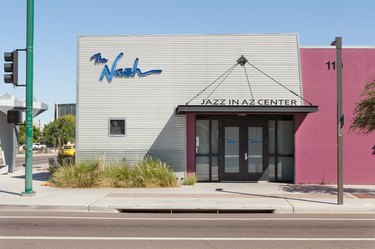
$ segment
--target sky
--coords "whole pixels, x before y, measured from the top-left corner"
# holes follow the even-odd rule
[[[33,122],[44,124],[54,120],[54,103],[76,103],[77,47],[77,37],[83,35],[117,35],[140,34],[242,34],[265,33],[298,33],[300,46],[327,46],[338,36],[343,36],[343,46],[375,46],[375,0],[367,0],[253,0],[141,0],[137,1],[119,0],[35,0],[34,47],[34,97],[49,105],[48,111],[36,117]],[[1,30],[0,47],[1,54],[20,48],[26,48],[26,0],[0,0],[0,25]],[[0,95],[8,93],[20,99],[25,99],[25,88],[3,83],[3,69],[1,71]],[[20,84],[25,82],[25,52],[20,57]]]

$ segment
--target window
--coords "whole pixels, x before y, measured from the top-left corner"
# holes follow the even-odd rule
[[[209,154],[210,136],[210,124],[209,120],[197,120],[196,123],[196,153],[199,154]]]
[[[198,181],[219,181],[218,155],[219,127],[218,120],[208,119],[200,119],[196,120],[196,174]]]
[[[109,122],[109,135],[112,136],[124,136],[125,134],[125,119],[110,119]]]
[[[269,120],[268,125],[268,134],[269,138],[268,151],[269,158],[268,173],[268,181],[285,182],[293,182],[294,178],[294,124],[293,120]]]

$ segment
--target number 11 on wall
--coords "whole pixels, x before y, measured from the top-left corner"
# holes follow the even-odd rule
[[[336,70],[336,62],[334,61],[329,61],[326,63],[324,64],[327,65],[327,69],[329,70],[333,69],[331,70]],[[343,67],[343,62],[342,64],[342,69]]]

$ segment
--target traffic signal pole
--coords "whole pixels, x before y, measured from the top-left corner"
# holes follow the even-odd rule
[[[33,178],[32,173],[32,153],[33,131],[33,68],[33,54],[34,32],[34,0],[27,0],[27,25],[26,64],[26,141],[25,172],[25,190],[22,194],[22,196],[34,196],[35,194],[32,188],[32,182]]]

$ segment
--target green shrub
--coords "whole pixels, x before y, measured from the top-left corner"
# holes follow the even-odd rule
[[[145,157],[144,159],[136,162],[134,167],[130,167],[125,161],[116,164],[108,162],[103,158],[97,160],[92,162],[79,162],[75,164],[74,163],[62,162],[61,165],[51,160],[50,167],[51,176],[50,181],[55,187],[78,188],[105,187],[119,188],[140,187],[172,187],[177,186],[177,181],[172,171],[167,164],[158,159],[150,157]]]
[[[109,165],[105,167],[101,170],[100,175],[97,182],[97,186],[99,187],[120,188],[124,188],[131,187],[131,185],[130,174],[131,170],[127,164],[121,163],[123,164],[113,165]]]
[[[58,168],[63,167],[70,166],[74,165],[75,159],[74,157],[68,157],[59,154],[58,153],[57,160],[53,157],[49,158],[48,161],[49,166],[48,170],[50,174],[53,174]]]
[[[53,174],[57,169],[61,167],[61,166],[58,162],[54,157],[50,157],[52,158],[48,158],[48,166],[49,164],[48,170],[50,174]]]
[[[74,165],[65,165],[57,169],[52,175],[50,179],[50,182],[57,187],[70,188],[90,188],[96,186],[97,180],[99,176],[99,172],[98,161],[92,162],[80,162]]]
[[[187,175],[182,182],[183,185],[195,185],[197,183],[197,179],[195,175]]]
[[[177,182],[175,177],[172,171],[167,164],[158,159],[148,156],[147,156],[142,160],[137,161],[131,171],[131,176],[133,187],[144,187],[148,188],[153,187],[172,187],[177,186]]]

